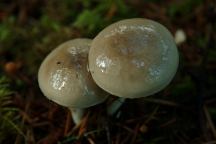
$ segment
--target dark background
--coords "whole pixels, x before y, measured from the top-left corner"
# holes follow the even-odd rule
[[[0,3],[0,143],[5,144],[52,144],[56,143],[61,144],[69,144],[73,143],[78,144],[150,144],[216,144],[216,129],[214,125],[216,124],[216,79],[215,75],[216,65],[216,26],[215,22],[216,18],[216,2],[212,0],[117,0],[66,0],[62,1],[56,0],[1,0]],[[178,71],[171,84],[162,91],[152,96],[141,99],[126,100],[120,110],[118,116],[108,117],[104,108],[115,98],[112,96],[104,103],[88,109],[81,124],[76,127],[71,120],[70,113],[67,108],[62,107],[46,99],[43,95],[38,87],[37,78],[37,71],[42,61],[49,52],[61,43],[74,38],[83,37],[94,38],[103,28],[116,21],[135,17],[148,18],[159,22],[168,28],[174,36],[178,29],[182,29],[186,35],[186,41],[179,45],[178,48],[180,55],[180,63]]]

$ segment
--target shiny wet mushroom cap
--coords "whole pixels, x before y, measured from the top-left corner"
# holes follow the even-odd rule
[[[162,25],[154,21],[146,19],[138,18],[128,19],[117,22],[107,27],[103,30],[94,38],[90,49],[89,56],[89,68],[91,73],[94,80],[101,88],[110,93],[117,96],[128,98],[135,98],[147,96],[155,93],[159,91],[169,84],[176,72],[178,65],[178,52],[173,38],[169,31]]]
[[[86,108],[100,103],[105,100],[107,96],[102,89],[97,86],[92,79],[87,67],[88,62],[88,54],[91,42],[91,39],[74,39],[76,40],[71,40],[64,43],[59,46],[50,53],[45,59],[41,65],[39,71],[38,76],[38,80],[40,88],[45,96],[49,99],[61,105],[69,107],[82,108]]]

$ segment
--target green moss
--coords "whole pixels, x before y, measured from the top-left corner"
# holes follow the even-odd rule
[[[0,143],[4,143],[5,140],[9,139],[18,133],[24,136],[24,135],[21,129],[20,129],[18,124],[16,123],[19,118],[18,113],[19,110],[16,108],[8,106],[8,102],[9,104],[11,99],[12,90],[10,90],[9,85],[9,81],[6,77],[2,76],[1,78],[0,76]]]

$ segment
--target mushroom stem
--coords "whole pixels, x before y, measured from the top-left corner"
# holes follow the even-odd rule
[[[83,117],[84,113],[85,110],[80,108],[73,108],[69,107],[69,109],[71,112],[73,122],[77,125],[80,123]]]
[[[113,115],[117,112],[124,102],[125,100],[126,99],[121,97],[111,103],[108,107],[107,110],[108,115],[112,116]]]

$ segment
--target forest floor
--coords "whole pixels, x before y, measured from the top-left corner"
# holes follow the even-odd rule
[[[216,61],[216,2],[213,0],[185,0],[181,1],[175,0],[107,0],[67,0],[63,1],[53,0],[48,1],[42,0],[1,0],[0,5],[0,143],[5,144],[56,144],[54,143],[63,144],[132,144],[216,144]],[[179,45],[178,48],[180,55],[180,62],[177,74],[171,84],[162,91],[152,96],[140,99],[127,100],[122,106],[117,115],[112,117],[107,116],[105,108],[115,97],[111,96],[106,102],[88,109],[80,125],[75,126],[71,119],[71,115],[68,109],[58,105],[50,101],[43,95],[38,86],[37,77],[38,69],[45,56],[53,49],[60,44],[68,40],[80,37],[94,38],[103,28],[116,21],[135,17],[148,18],[159,22],[168,28],[174,36],[178,29],[184,30],[186,37],[186,41]]]

